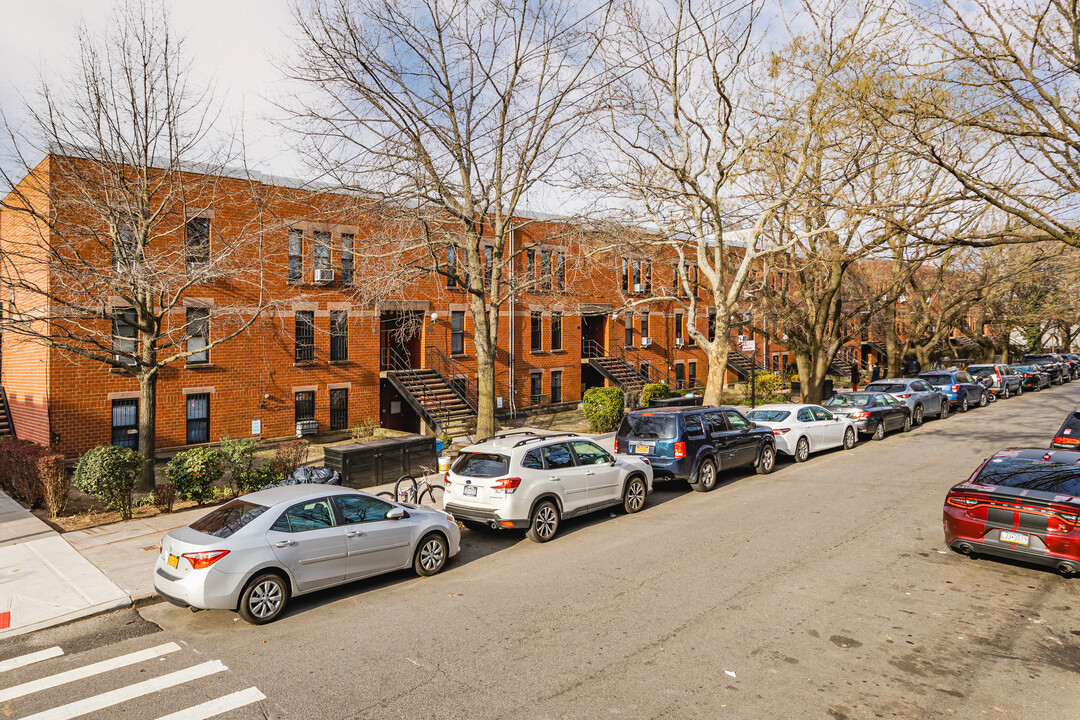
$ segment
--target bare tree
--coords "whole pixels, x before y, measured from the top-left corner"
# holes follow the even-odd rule
[[[46,346],[136,378],[140,390],[138,450],[147,461],[142,485],[152,487],[158,376],[165,365],[202,356],[248,328],[266,304],[262,289],[260,231],[240,221],[224,234],[211,226],[211,206],[247,183],[223,178],[223,169],[207,151],[216,114],[209,91],[191,86],[182,43],[172,32],[163,8],[131,4],[116,12],[103,34],[80,30],[78,67],[62,82],[43,81],[39,98],[29,104],[30,137],[17,136],[25,178],[3,177],[14,189],[3,201],[3,210],[13,218],[3,239],[0,290],[6,302],[1,328],[6,335]],[[188,314],[184,301],[195,287],[212,288],[216,302]],[[229,202],[247,203],[254,214],[261,200],[243,190]]]
[[[500,312],[526,281],[513,279],[513,268],[527,249],[516,239],[528,223],[522,208],[529,195],[557,182],[564,162],[575,149],[574,139],[589,117],[592,61],[601,41],[608,6],[602,3],[590,10],[568,0],[492,2],[419,0],[397,3],[378,0],[310,0],[296,11],[302,46],[291,73],[310,90],[293,112],[308,140],[313,163],[342,187],[362,189],[390,206],[407,209],[412,215],[398,224],[399,237],[371,244],[369,270],[386,264],[394,256],[405,259],[413,279],[440,272],[465,286],[473,322],[479,390],[477,437],[488,437],[494,432],[495,368]]]

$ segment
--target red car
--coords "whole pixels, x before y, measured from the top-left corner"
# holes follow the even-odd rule
[[[951,488],[945,500],[943,515],[945,539],[950,548],[963,554],[994,555],[1053,567],[1066,576],[1080,571],[1080,452],[1036,449],[1010,449],[998,452],[983,463],[969,479]]]

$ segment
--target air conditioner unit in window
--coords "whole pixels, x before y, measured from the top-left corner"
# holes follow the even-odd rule
[[[296,422],[296,433],[297,437],[314,434],[318,432],[318,420],[302,420]]]
[[[676,338],[675,341],[675,347],[680,348],[684,346],[685,342],[683,338]]]
[[[650,347],[652,343],[651,337],[642,337],[640,343],[640,347],[645,348]]]
[[[638,283],[633,285],[633,293],[643,293],[645,290],[645,284]]]
[[[334,278],[334,269],[316,269],[314,272],[314,280],[316,283],[331,282]]]

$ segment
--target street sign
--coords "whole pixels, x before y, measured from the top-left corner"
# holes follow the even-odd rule
[[[740,347],[741,351],[746,352],[751,352],[755,351],[756,347],[756,340],[747,340],[742,342]]]

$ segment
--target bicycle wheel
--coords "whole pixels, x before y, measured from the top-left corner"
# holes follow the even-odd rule
[[[388,500],[395,501],[396,499],[393,492],[389,491],[384,491],[376,493],[377,497],[383,498]]]
[[[417,498],[417,484],[415,478],[409,475],[402,475],[395,484],[394,494],[398,502],[407,503],[415,503]]]
[[[425,502],[425,498],[429,498],[432,504],[437,508],[441,508],[443,504],[444,488],[437,485],[430,485],[420,493],[418,504],[422,504]]]

